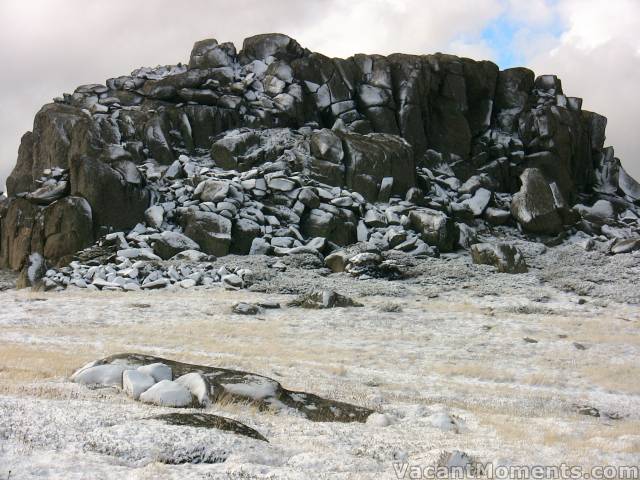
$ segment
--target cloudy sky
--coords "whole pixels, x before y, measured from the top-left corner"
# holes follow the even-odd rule
[[[83,83],[103,83],[106,78],[127,73],[138,66],[186,62],[194,40],[212,37],[241,46],[243,38],[258,33],[281,31],[295,38],[304,46],[331,56],[348,56],[354,53],[431,53],[439,51],[495,61],[501,68],[524,65],[533,69],[537,74],[556,73],[562,78],[565,94],[585,98],[584,108],[602,113],[609,118],[607,143],[613,145],[626,168],[640,178],[640,135],[636,118],[640,111],[640,0],[408,0],[233,0],[0,0],[0,186],[15,163],[20,136],[31,128],[33,117],[41,105]]]

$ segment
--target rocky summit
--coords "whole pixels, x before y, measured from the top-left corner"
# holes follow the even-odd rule
[[[1,201],[0,267],[21,271],[20,285],[56,289],[69,286],[105,290],[130,290],[160,288],[177,284],[186,288],[220,282],[231,289],[250,285],[249,269],[213,268],[211,261],[227,255],[308,255],[335,272],[347,272],[358,277],[400,275],[388,261],[404,256],[437,257],[442,253],[472,250],[474,262],[493,264],[500,271],[512,273],[527,271],[519,252],[505,240],[525,236],[553,246],[579,238],[586,248],[600,248],[614,255],[640,249],[640,185],[625,172],[611,147],[605,147],[606,117],[582,109],[582,99],[565,95],[560,79],[523,68],[500,69],[493,63],[446,55],[355,55],[347,59],[331,58],[308,50],[284,34],[263,34],[246,39],[239,53],[234,45],[210,39],[196,42],[187,64],[143,68],[100,84],[84,85],[44,106],[35,117],[33,130],[23,135],[16,165],[7,182],[7,197]]]

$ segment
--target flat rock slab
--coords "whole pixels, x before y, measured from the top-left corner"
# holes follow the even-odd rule
[[[149,419],[162,421],[170,425],[187,426],[198,428],[218,429],[218,430],[231,432],[254,439],[269,442],[264,436],[255,430],[238,421],[217,415],[200,413],[172,413],[168,414],[164,414],[151,417]]]

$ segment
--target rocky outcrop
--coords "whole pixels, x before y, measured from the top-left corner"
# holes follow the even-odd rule
[[[395,250],[415,256],[432,256],[473,245],[479,232],[518,225],[526,235],[555,235],[574,229],[612,239],[638,237],[640,185],[623,170],[611,147],[604,147],[606,118],[582,109],[582,99],[566,96],[560,80],[552,75],[538,76],[524,67],[500,71],[495,64],[447,55],[355,55],[347,59],[333,59],[308,51],[286,35],[268,34],[248,38],[239,53],[233,44],[210,39],[195,43],[188,64],[140,69],[97,85],[84,85],[44,106],[35,118],[33,131],[24,135],[15,168],[7,181],[8,199],[3,207],[0,252],[0,266],[23,269],[30,254],[40,253],[51,266],[68,263],[74,252],[97,238],[96,252],[110,247],[114,234],[120,244],[111,257],[129,275],[133,274],[116,252],[134,249],[150,261],[183,253],[190,258],[242,254],[294,255],[308,252],[319,258],[355,242],[367,242],[381,251]],[[116,275],[116,286],[162,285],[177,282],[165,271],[151,275],[138,268],[139,277]],[[612,204],[604,220],[597,204],[603,200]],[[82,261],[72,268],[76,278],[89,268]],[[70,279],[55,281],[49,287],[66,285]]]

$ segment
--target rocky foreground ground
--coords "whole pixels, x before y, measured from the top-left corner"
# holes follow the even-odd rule
[[[99,292],[73,287],[59,293],[9,289],[2,292],[0,399],[3,476],[12,471],[12,478],[85,478],[88,470],[97,478],[396,478],[397,462],[423,466],[472,461],[493,462],[497,465],[630,465],[640,455],[639,350],[640,299],[634,284],[640,272],[640,257],[636,254],[607,255],[576,244],[549,249],[540,244],[511,239],[523,251],[530,272],[517,275],[496,272],[493,266],[474,265],[464,253],[407,264],[404,280],[362,279],[312,266],[297,256],[280,260],[264,256],[224,258],[229,267],[252,267],[258,279],[249,290],[228,290],[219,284],[185,289],[178,285],[160,290],[128,292]],[[118,387],[94,388],[71,382],[70,375],[85,363],[119,352],[138,352],[178,361],[251,372],[274,379],[285,388],[363,407],[374,412],[366,422],[313,421],[293,409],[257,408],[254,403],[221,398],[203,408],[169,408],[136,401]],[[268,441],[231,431],[172,424],[151,417],[178,412],[213,414],[238,421]],[[310,288],[334,290],[364,305],[350,308],[310,309],[287,305]],[[233,313],[239,303],[281,308],[260,308],[247,314]],[[13,277],[4,274],[7,287]]]

